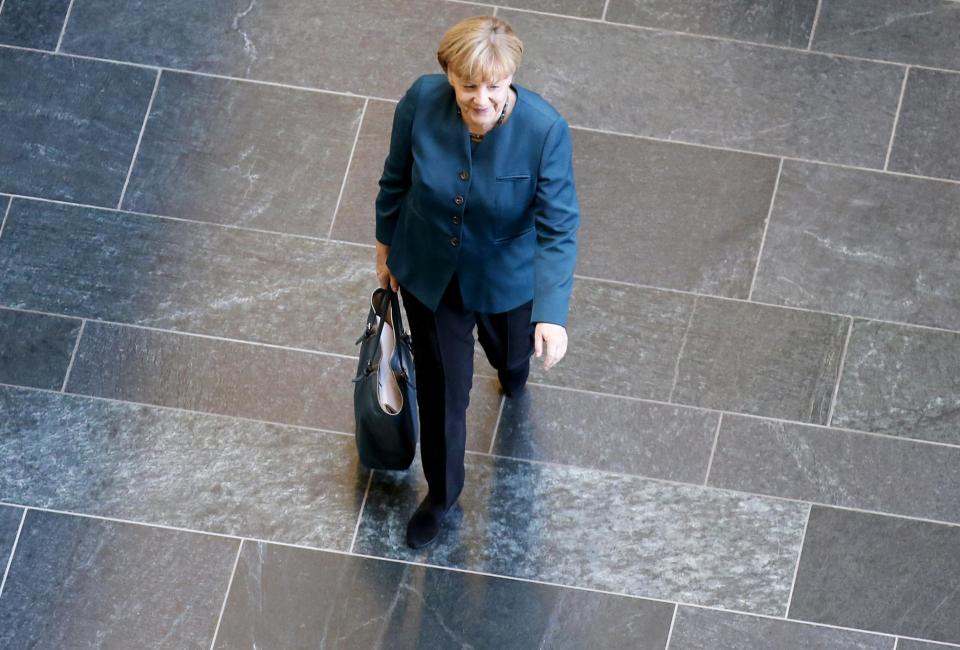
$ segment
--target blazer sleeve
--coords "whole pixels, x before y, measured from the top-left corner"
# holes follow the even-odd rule
[[[411,173],[413,161],[411,135],[417,100],[423,77],[420,77],[407,91],[396,106],[393,121],[389,150],[379,183],[380,189],[375,203],[376,219],[375,237],[379,242],[390,245],[397,225],[401,204],[411,184]]]
[[[559,118],[551,127],[546,137],[540,163],[534,206],[537,246],[534,264],[534,295],[531,321],[551,323],[566,326],[569,303],[572,290],[577,247],[577,236],[580,214],[573,173],[572,146],[569,128],[564,118]]]

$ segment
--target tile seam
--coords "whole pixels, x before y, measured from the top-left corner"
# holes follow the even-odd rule
[[[74,0],[70,0],[61,30],[58,39],[54,52],[55,54],[59,54],[61,49],[62,43],[68,23],[72,13],[72,9],[74,4]]]
[[[799,547],[789,594],[783,618],[786,620],[790,620],[789,614],[792,603],[792,600],[795,588],[804,546],[806,534],[809,526],[813,506],[812,504],[808,507]]]
[[[0,16],[2,16],[3,6],[4,8],[5,2],[6,0],[0,0]]]
[[[352,553],[355,546],[365,507],[372,483],[373,477],[375,470],[368,470],[369,472],[367,484],[358,514],[357,519],[348,552]]]
[[[488,453],[489,453],[493,456],[495,444],[497,434],[505,406],[506,399],[506,395],[500,395],[500,402],[497,417],[495,421]]]
[[[223,616],[235,575],[236,571],[244,544],[244,540],[241,538],[233,565],[217,620],[210,646],[210,650],[214,649],[219,632]]]
[[[695,296],[692,303],[690,313],[684,331],[683,337],[680,344],[674,366],[672,384],[666,400],[667,403],[673,403],[673,397],[679,379],[680,367],[687,342],[690,329],[695,316],[697,305],[699,300],[699,296]]]
[[[604,22],[608,21],[607,20],[607,16],[610,0],[605,0],[600,20]]]
[[[145,112],[136,144],[117,205],[116,210],[121,212],[121,208],[138,155],[142,140],[149,117],[158,89],[163,70],[158,70],[156,76],[154,86],[147,106]]]
[[[81,320],[81,324],[77,336],[65,375],[59,393],[65,393],[68,382],[70,378],[80,344],[80,342],[85,330],[86,320]]]
[[[704,480],[702,485],[705,487],[709,487],[709,480],[713,462],[718,445],[718,443],[723,417],[723,413],[720,413],[714,435],[713,442]]]
[[[670,650],[671,642],[676,620],[679,607],[679,603],[674,603],[672,615],[664,650]]]
[[[500,6],[493,6],[492,13],[491,15],[495,16],[496,18],[499,7]]]
[[[5,209],[3,218],[0,222],[0,239],[2,237],[7,220],[9,214],[14,200],[14,196],[7,196],[8,200],[6,209]]]
[[[325,238],[328,242],[331,238],[348,180],[350,170],[362,128],[365,114],[369,103],[369,98],[364,100],[355,135],[344,173],[330,225]]]
[[[854,319],[850,317],[839,364],[833,392],[831,399],[826,426],[832,426],[832,419],[834,414],[840,386],[843,376],[843,372],[847,355],[849,344],[852,337],[852,331],[854,323]]]
[[[907,66],[904,73],[901,89],[897,105],[894,119],[889,140],[883,168],[884,171],[889,171],[889,164],[901,113],[902,106],[911,66]]]
[[[813,20],[811,27],[811,33],[809,37],[807,46],[805,51],[813,51],[812,46],[821,11],[822,4],[822,0],[818,0]]]
[[[759,272],[759,270],[766,238],[772,218],[775,202],[778,191],[785,159],[781,158],[778,165],[778,168],[765,220],[760,243],[758,248],[757,257],[754,267],[751,283],[746,301],[751,302]]]
[[[0,596],[2,596],[8,576],[19,541],[20,536],[22,531],[27,513],[30,508],[23,508],[23,510],[17,531],[10,552],[0,584]]]

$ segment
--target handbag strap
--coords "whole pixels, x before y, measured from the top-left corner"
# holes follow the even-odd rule
[[[399,301],[399,294],[390,289],[378,288],[374,292],[371,298],[371,308],[368,315],[367,326],[364,333],[355,343],[359,344],[366,339],[375,336],[378,340],[382,334],[386,319],[387,310],[389,309],[395,338],[402,340],[413,349],[410,335],[405,331]],[[405,366],[403,353],[398,355],[400,370],[405,378],[409,375]],[[376,368],[369,362],[366,370],[368,374]]]

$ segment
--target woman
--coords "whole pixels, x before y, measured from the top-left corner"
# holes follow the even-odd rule
[[[413,339],[421,436],[421,456],[429,493],[407,524],[407,544],[418,549],[436,539],[445,515],[458,498],[464,483],[465,417],[473,375],[473,327],[507,397],[516,396],[526,384],[533,352],[548,370],[564,356],[567,347],[566,320],[573,279],[579,211],[573,177],[569,128],[564,119],[543,98],[511,82],[522,57],[522,44],[506,21],[485,15],[460,22],[443,35],[437,58],[445,74],[421,76],[396,106],[390,145],[376,203],[377,274],[380,285],[401,291]]]

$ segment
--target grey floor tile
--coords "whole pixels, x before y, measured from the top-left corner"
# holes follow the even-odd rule
[[[311,0],[294,0],[284,3],[281,11],[274,6],[241,0],[213,5],[185,0],[158,3],[147,0],[75,0],[62,46],[62,51],[187,70],[200,71],[399,99],[403,92],[421,73],[439,71],[435,51],[445,30],[464,18],[490,11],[488,7],[432,0],[407,0],[401,7],[391,0],[330,0],[322,3]],[[375,49],[358,56],[358,48],[376,45]]]
[[[500,649],[614,647],[636,647],[637,639],[643,639],[643,648],[660,649],[665,647],[673,606],[668,604],[413,565],[264,544],[245,543],[217,638],[216,648],[440,648],[451,647]]]
[[[960,180],[960,113],[952,109],[960,103],[960,74],[912,68],[910,71],[890,158],[889,169],[928,176]]]
[[[956,645],[947,645],[936,643],[902,639],[901,637],[895,650],[947,650],[950,648],[960,647]]]
[[[0,604],[0,646],[11,648],[204,648],[211,642],[239,544],[238,540],[31,510],[27,515]]]
[[[326,238],[363,108],[363,99],[195,75],[163,73],[145,129],[123,204],[124,209]]]
[[[723,420],[711,471],[709,484],[717,487],[895,514],[960,523],[960,471],[960,449],[837,430],[781,423],[728,415]]]
[[[522,396],[506,400],[493,451],[499,455],[543,461],[699,484],[703,482],[715,436],[718,414],[687,408],[529,385]]]
[[[401,475],[375,472],[354,549],[358,552],[401,559],[416,559],[432,564],[615,592],[776,615],[784,613],[807,510],[805,505],[758,497],[730,494],[707,488],[677,485],[589,470],[531,464],[520,460],[468,457],[466,487],[435,545],[414,553],[403,542],[407,520],[426,490],[422,480],[413,485],[420,471]]]
[[[81,325],[78,320],[0,309],[0,383],[4,383],[58,390],[63,384]]]
[[[680,3],[670,2],[666,0],[610,0],[605,18],[610,21],[763,43],[802,48],[807,46],[817,6],[817,0],[751,0],[747,2],[728,0],[721,2],[702,0]]]
[[[577,270],[580,275],[747,299],[777,173],[776,159],[576,130],[573,135],[575,172],[582,213]]]
[[[813,506],[797,576],[789,617],[799,619],[938,641],[960,642],[960,529],[956,527]]]
[[[19,508],[4,506],[0,506],[0,567],[5,572],[10,558],[24,512],[23,509]],[[0,579],[2,579],[2,573],[0,573]]]
[[[364,326],[371,293],[376,284],[372,249],[123,213],[109,212],[40,202],[16,200],[11,209],[0,244],[0,304],[65,314],[351,355],[356,354],[355,340]]]
[[[0,124],[4,124],[4,136],[0,141],[0,191],[98,205],[115,206],[120,197],[155,81],[156,71],[96,61],[74,59],[27,51],[0,48]]]
[[[754,300],[882,319],[960,329],[960,267],[954,255],[960,244],[960,225],[956,218],[956,207],[960,199],[960,185],[787,161],[784,165],[753,293]]]
[[[679,606],[677,612],[670,643],[670,650],[782,650],[809,649],[852,650],[893,650],[895,638],[823,627],[788,621],[762,618],[683,606]]]
[[[823,0],[812,49],[869,58],[960,70],[960,6],[955,2],[943,0],[875,0],[867,4],[853,0]]]
[[[838,375],[841,354],[849,320],[841,317],[726,300],[698,299],[677,367],[671,402],[821,424],[825,424]]]
[[[511,22],[533,56],[528,57],[518,74],[518,82],[545,95],[574,125],[758,152],[874,167],[883,167],[904,74],[901,66],[834,58],[791,51],[503,10],[497,14]],[[644,65],[624,65],[624,61],[642,61]]]
[[[367,482],[367,474],[358,464],[355,445],[351,437],[248,422],[219,416],[196,414],[16,388],[0,388],[0,501],[299,544],[346,550],[350,544]]]
[[[53,50],[57,45],[69,5],[69,0],[4,0],[0,20],[0,43],[39,49]]]
[[[598,19],[603,15],[605,0],[509,0],[508,7],[573,16]]]
[[[960,445],[960,377],[956,371],[960,366],[960,334],[856,320],[854,324],[834,411],[833,425]]]

